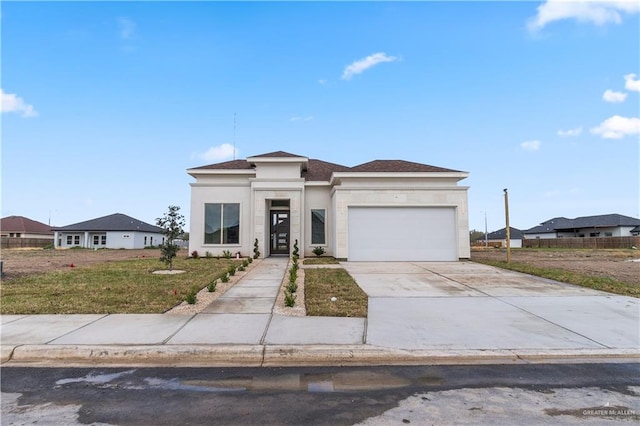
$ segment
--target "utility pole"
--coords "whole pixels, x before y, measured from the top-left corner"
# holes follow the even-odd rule
[[[484,212],[485,218],[485,248],[488,248],[488,240],[487,217],[487,213],[486,211]]]
[[[510,263],[511,259],[510,235],[509,214],[508,191],[507,187],[503,190],[504,192],[505,211],[506,229],[506,235],[507,257],[507,263]]]

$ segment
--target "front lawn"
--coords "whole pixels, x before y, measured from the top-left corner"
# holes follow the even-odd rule
[[[177,270],[186,270],[184,274],[166,275],[151,274],[157,270],[166,269],[165,265],[156,259],[138,259],[107,263],[23,277],[0,283],[0,314],[56,314],[163,313],[183,301],[189,293],[196,292],[205,287],[214,279],[222,275],[230,265],[239,261],[224,259],[194,259],[176,258],[173,268]]]
[[[348,273],[343,268],[310,268],[305,270],[305,304],[307,316],[361,317],[367,317],[368,300],[367,296]],[[337,299],[331,302],[332,297]]]

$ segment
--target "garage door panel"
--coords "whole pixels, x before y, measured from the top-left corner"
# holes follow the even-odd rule
[[[452,261],[457,260],[457,250],[455,214],[455,208],[425,207],[349,207],[349,260],[356,261]]]

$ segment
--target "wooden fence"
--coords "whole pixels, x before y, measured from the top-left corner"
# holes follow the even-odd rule
[[[522,239],[522,248],[563,248],[606,249],[628,249],[632,247],[640,248],[640,236],[636,237],[593,237],[571,238],[537,239]]]
[[[26,238],[4,237],[0,237],[0,248],[3,249],[28,248],[43,248],[54,244],[54,239],[38,238]]]

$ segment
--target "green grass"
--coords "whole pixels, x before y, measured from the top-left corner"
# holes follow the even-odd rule
[[[166,269],[165,265],[156,259],[139,259],[107,263],[18,278],[1,284],[0,291],[0,314],[60,314],[123,313],[163,313],[183,301],[191,293],[206,287],[211,280],[221,275],[230,265],[238,261],[222,259],[193,259],[175,258],[173,269],[187,271],[183,274],[167,275],[151,274],[156,270]]]
[[[313,269],[305,269],[305,304],[307,315],[312,316],[355,317],[367,317],[368,300],[366,295],[349,274],[342,268],[315,268]],[[338,298],[335,302],[330,301],[331,297]]]
[[[339,264],[338,260],[332,257],[319,257],[315,258],[309,258],[304,260],[303,263],[305,265],[316,265],[335,264]]]
[[[524,273],[554,280],[561,282],[577,285],[589,288],[627,296],[640,297],[640,288],[636,285],[619,281],[608,277],[601,277],[582,274],[555,268],[546,268],[538,267],[516,262],[497,261],[480,259],[474,259],[475,262]]]

